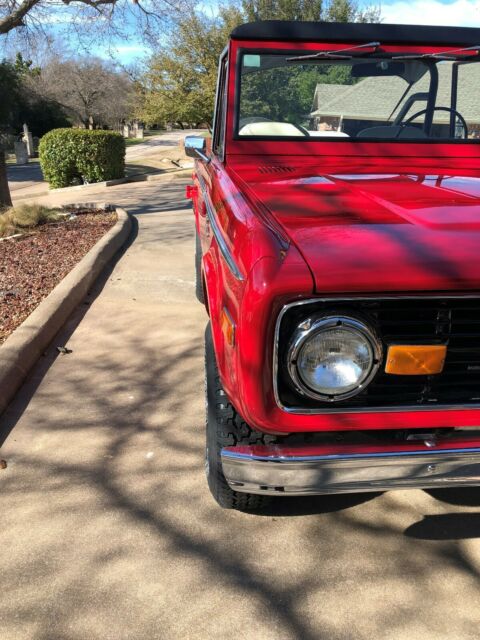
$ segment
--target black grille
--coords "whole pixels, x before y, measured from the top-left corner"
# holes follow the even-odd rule
[[[420,406],[480,404],[480,299],[412,299],[323,302],[294,306],[287,311],[282,320],[279,335],[279,365],[278,390],[281,403],[288,407],[323,408],[328,409]],[[285,367],[288,344],[293,331],[301,320],[314,314],[322,312],[360,317],[370,323],[382,338],[384,348],[383,361],[376,376],[364,392],[348,400],[334,404],[308,399],[298,394],[291,385]],[[438,344],[447,345],[447,355],[443,373],[427,376],[404,376],[385,374],[386,351],[390,344]]]

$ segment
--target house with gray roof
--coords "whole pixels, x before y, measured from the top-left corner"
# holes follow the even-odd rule
[[[427,71],[423,77],[409,88],[407,82],[399,76],[369,77],[361,80],[354,85],[322,84],[317,85],[311,115],[311,128],[319,129],[321,123],[327,123],[334,129],[354,135],[362,129],[384,123],[392,122],[399,111],[400,105],[413,94],[429,91],[430,75]],[[480,63],[460,65],[459,71],[457,109],[467,121],[469,133],[480,132],[480,102],[478,98],[480,86]],[[439,76],[439,83],[436,106],[450,107],[450,102],[452,75],[452,62],[442,62],[437,65]],[[435,111],[434,126],[449,126],[450,114],[446,111]],[[426,107],[425,101],[416,101],[406,116],[408,117]],[[416,122],[423,122],[420,117]]]

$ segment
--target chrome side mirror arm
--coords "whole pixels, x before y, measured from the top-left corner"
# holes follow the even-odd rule
[[[199,150],[196,150],[196,152],[197,156],[207,164],[209,164],[211,161],[211,157],[207,156]]]

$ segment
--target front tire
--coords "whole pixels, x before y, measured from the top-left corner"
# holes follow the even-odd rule
[[[205,333],[205,369],[206,391],[206,453],[205,462],[207,479],[210,490],[217,503],[223,508],[245,511],[253,511],[264,507],[270,500],[269,496],[265,496],[233,491],[229,486],[223,473],[221,458],[221,448],[229,446],[234,446],[238,444],[273,444],[277,439],[273,436],[253,431],[237,412],[226,395],[220,381],[214,350],[210,323],[208,322]]]

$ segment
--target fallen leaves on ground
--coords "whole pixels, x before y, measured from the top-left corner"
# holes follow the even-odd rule
[[[43,225],[22,238],[0,241],[0,345],[16,327],[17,328],[38,305],[71,270],[93,246],[116,222],[117,217],[115,212],[94,211],[96,212],[76,212],[76,217],[67,221]]]

